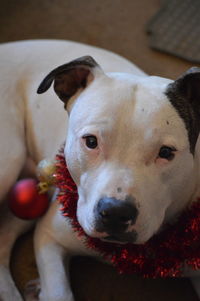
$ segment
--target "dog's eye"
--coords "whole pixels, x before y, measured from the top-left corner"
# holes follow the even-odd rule
[[[157,155],[161,158],[168,159],[166,160],[171,160],[173,159],[175,155],[174,152],[177,150],[174,148],[166,146],[163,146],[160,148],[159,155]]]
[[[97,138],[95,136],[91,135],[86,135],[84,136],[83,137],[83,138],[85,141],[87,147],[91,149],[95,149],[98,145]]]

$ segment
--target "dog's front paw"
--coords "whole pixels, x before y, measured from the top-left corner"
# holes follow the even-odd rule
[[[55,291],[53,296],[52,293],[49,295],[47,292],[41,291],[40,279],[34,279],[36,280],[29,281],[26,286],[24,292],[24,300],[27,301],[50,301],[75,301],[71,292],[67,293],[67,298],[65,294],[65,296],[60,295],[60,293],[56,292]],[[48,294],[48,296],[46,295]]]
[[[39,279],[34,279],[36,280],[29,281],[26,286],[24,292],[24,297],[25,301],[38,301],[39,299],[39,295],[41,290],[40,281]]]

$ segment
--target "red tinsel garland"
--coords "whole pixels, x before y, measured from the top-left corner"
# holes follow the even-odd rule
[[[195,270],[200,269],[200,201],[194,202],[191,207],[184,211],[175,224],[169,226],[159,234],[152,237],[149,241],[142,245],[126,244],[120,244],[104,242],[97,238],[89,237],[84,231],[78,222],[76,214],[78,195],[76,185],[72,179],[67,168],[63,152],[62,150],[56,157],[56,185],[59,189],[58,201],[64,206],[61,209],[63,215],[69,218],[74,229],[79,235],[85,238],[85,243],[87,247],[99,252],[104,259],[111,262],[117,269],[121,273],[126,273],[130,274],[134,273],[139,274],[146,278],[147,277],[155,278],[160,277],[177,277],[182,276],[183,268],[188,266]]]

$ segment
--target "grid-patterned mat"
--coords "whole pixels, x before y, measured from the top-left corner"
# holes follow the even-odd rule
[[[150,21],[147,26],[147,31],[150,35],[150,45],[152,48],[172,54],[190,61],[194,63],[200,63],[200,0],[165,0],[160,10]]]

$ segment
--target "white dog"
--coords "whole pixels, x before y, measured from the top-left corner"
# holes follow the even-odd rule
[[[158,232],[163,224],[173,219],[179,212],[200,195],[199,186],[199,147],[197,141],[200,128],[199,116],[200,84],[200,69],[196,68],[191,69],[176,81],[155,77],[149,77],[128,61],[112,53],[93,47],[71,42],[57,41],[30,41],[4,44],[0,46],[1,70],[0,89],[1,97],[0,108],[1,120],[0,135],[1,140],[0,149],[0,197],[1,201],[0,256],[0,300],[22,300],[11,278],[8,266],[10,250],[17,237],[29,227],[31,223],[16,218],[8,210],[5,202],[7,193],[24,167],[28,173],[34,172],[35,167],[41,159],[54,157],[63,142],[66,141],[65,155],[69,170],[78,188],[79,196],[77,212],[78,222],[89,236],[120,243],[128,242],[140,244],[145,242]],[[37,225],[35,237],[35,252],[40,276],[41,290],[37,297],[27,294],[27,300],[70,301],[74,300],[63,263],[63,258],[75,254],[97,255],[85,247],[82,240],[78,239],[71,226],[61,214],[57,202],[53,202],[47,213]],[[36,94],[39,83],[51,69],[55,69],[43,81],[39,89],[40,93],[46,92],[54,81],[55,91],[64,104],[69,114],[69,121],[67,133],[67,114],[61,102],[57,101],[53,89],[42,95]],[[198,276],[194,282],[198,291],[200,281]]]

